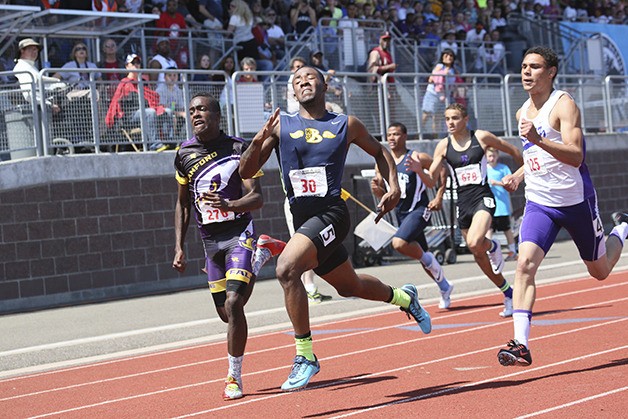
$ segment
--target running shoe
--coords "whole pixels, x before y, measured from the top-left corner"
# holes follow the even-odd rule
[[[628,223],[628,213],[622,212],[615,212],[613,213],[612,213],[611,217],[615,225],[619,225],[623,223]]]
[[[491,240],[495,249],[487,252],[493,272],[497,274],[501,273],[504,265],[504,261],[500,243],[493,239]]]
[[[511,366],[518,364],[522,366],[526,366],[531,365],[532,361],[531,355],[529,349],[525,345],[521,344],[516,340],[510,340],[507,345],[507,347],[499,350],[498,355],[498,360],[501,365],[506,366]]]
[[[516,261],[518,258],[518,254],[514,252],[510,251],[505,259],[505,261]]]
[[[234,400],[238,399],[243,397],[242,386],[241,382],[230,376],[228,376],[225,382],[225,388],[223,392],[223,400],[227,401]]]
[[[282,241],[273,238],[267,235],[263,234],[258,237],[255,251],[252,258],[252,273],[257,276],[262,267],[273,257],[281,253],[285,247],[286,243]]]
[[[423,333],[428,334],[432,331],[430,314],[419,304],[418,292],[415,286],[411,284],[406,284],[400,288],[412,298],[408,308],[399,307],[401,311],[405,312],[408,318],[413,318],[417,322]]]
[[[438,262],[435,256],[430,252],[426,252],[432,256],[432,262],[429,266],[425,266],[425,270],[426,268],[432,276],[432,277],[436,282],[440,282],[444,279],[444,275],[442,267]]]
[[[505,318],[506,317],[511,317],[513,313],[513,307],[512,298],[505,297],[504,300],[504,307],[503,311],[499,313],[500,316]]]
[[[332,299],[332,296],[322,294],[317,290],[312,293],[308,292],[307,291],[308,300],[310,303],[315,304],[319,304],[322,302],[327,301]]]
[[[288,378],[281,386],[282,391],[297,391],[305,388],[311,379],[315,375],[320,371],[320,365],[315,356],[315,361],[310,361],[302,355],[296,355],[292,368]]]
[[[438,307],[440,309],[447,309],[450,307],[451,301],[450,297],[453,291],[454,287],[453,283],[449,283],[449,288],[445,291],[440,291],[441,295],[441,296]]]

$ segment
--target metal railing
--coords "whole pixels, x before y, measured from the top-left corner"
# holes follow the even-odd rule
[[[0,87],[0,160],[76,152],[149,151],[155,140],[173,147],[193,136],[186,104],[198,92],[208,92],[220,100],[222,111],[221,127],[226,133],[247,138],[252,136],[259,130],[270,113],[278,107],[286,111],[289,72],[254,72],[261,82],[243,82],[239,80],[243,72],[236,72],[230,77],[222,71],[206,71],[215,79],[211,81],[194,81],[195,70],[170,70],[180,76],[172,88],[180,92],[180,103],[162,103],[162,113],[156,116],[144,107],[144,86],[155,91],[157,82],[139,79],[138,92],[126,112],[136,114],[134,119],[107,121],[106,116],[119,81],[96,78],[96,74],[126,76],[128,70],[81,69],[90,76],[85,90],[68,87],[55,90],[47,89],[43,82],[30,81],[21,85],[17,81]],[[387,126],[396,120],[406,124],[411,139],[439,139],[446,135],[443,113],[445,107],[454,102],[464,103],[469,111],[471,129],[482,128],[504,136],[517,136],[516,111],[529,96],[521,87],[520,75],[464,74],[445,83],[441,101],[433,115],[424,115],[423,104],[429,73],[395,73],[382,76],[359,72],[338,72],[328,81],[327,106],[329,110],[358,116],[374,136],[384,139]],[[557,77],[556,87],[569,92],[581,110],[582,127],[585,133],[615,133],[628,131],[628,76],[564,76]],[[40,70],[40,75],[63,74],[73,70],[56,68]],[[164,70],[132,70],[147,76]],[[16,76],[14,72],[1,72],[2,76]],[[31,95],[34,90],[43,91],[45,95]],[[53,103],[59,106],[61,112],[53,109]],[[394,83],[388,81],[393,75]]]

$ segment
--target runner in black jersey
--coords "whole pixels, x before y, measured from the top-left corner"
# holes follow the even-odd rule
[[[415,319],[425,334],[431,332],[431,321],[427,312],[420,306],[416,286],[409,284],[398,289],[392,288],[373,276],[355,273],[342,242],[350,229],[350,219],[346,204],[340,197],[342,176],[348,147],[353,143],[375,158],[378,168],[390,185],[390,190],[384,193],[378,205],[379,212],[376,221],[396,207],[400,194],[394,162],[389,152],[369,134],[363,123],[355,117],[327,112],[325,108],[325,94],[327,87],[319,70],[306,65],[294,73],[293,86],[300,108],[298,113],[281,116],[278,108],[254,138],[241,158],[240,175],[245,179],[253,177],[275,150],[278,157],[284,188],[289,201],[296,231],[287,244],[277,263],[277,276],[284,290],[287,311],[294,328],[297,354],[290,375],[281,388],[286,391],[302,389],[321,368],[313,352],[306,292],[300,279],[302,273],[311,269],[334,287],[341,296],[352,296],[395,304]]]
[[[467,245],[479,267],[504,294],[504,309],[499,316],[507,317],[512,315],[512,289],[501,273],[504,263],[499,242],[485,237],[491,226],[495,205],[494,199],[487,180],[485,149],[491,146],[513,156],[517,164],[522,164],[522,155],[518,148],[488,132],[483,130],[469,131],[467,127],[468,117],[466,108],[458,103],[447,106],[445,113],[445,120],[449,135],[437,144],[434,154],[434,160],[430,168],[430,176],[434,178],[443,163],[446,163],[457,188],[457,221]]]
[[[244,312],[244,306],[251,294],[256,274],[252,268],[252,256],[256,235],[250,211],[260,208],[263,203],[260,185],[256,179],[242,180],[238,171],[241,154],[247,145],[242,139],[226,135],[220,129],[220,107],[218,101],[208,94],[202,93],[192,97],[189,107],[193,127],[194,137],[182,144],[175,157],[176,178],[178,183],[178,197],[175,210],[175,254],[172,266],[181,273],[186,267],[184,248],[186,232],[193,212],[203,242],[206,258],[204,269],[207,273],[209,286],[220,318],[229,325],[227,333],[229,368],[223,399],[228,400],[242,398],[241,365],[247,338],[247,324]]]
[[[426,182],[431,184],[431,180],[425,172],[430,166],[432,159],[428,154],[407,149],[407,129],[405,125],[399,122],[394,122],[387,129],[387,141],[396,164],[398,179],[401,191],[401,198],[396,208],[396,215],[398,223],[398,229],[393,238],[391,243],[394,249],[404,255],[419,261],[422,267],[436,283],[440,289],[441,297],[439,308],[448,309],[450,305],[450,297],[453,290],[453,285],[447,281],[442,268],[432,253],[427,251],[428,246],[424,231],[430,220],[431,216]],[[374,195],[380,199],[386,190],[386,186],[382,177],[376,167],[376,176],[371,182],[371,188]],[[445,188],[442,182],[440,188]],[[419,165],[412,164],[418,161]]]

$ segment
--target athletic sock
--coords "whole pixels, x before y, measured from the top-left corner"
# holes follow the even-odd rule
[[[441,282],[437,282],[435,281],[441,291],[445,292],[445,291],[449,290],[450,286],[451,286],[449,282],[445,279],[444,278]]]
[[[306,284],[304,285],[307,293],[311,294],[315,294],[317,291],[317,287],[316,285],[312,283],[313,284]]]
[[[242,380],[241,379],[241,372],[242,368],[243,356],[234,357],[228,353],[228,357],[229,367],[228,376],[232,377],[238,381]]]
[[[313,349],[311,332],[308,332],[307,334],[299,336],[295,336],[296,354],[303,356],[310,361],[315,361],[315,357],[313,353]]]
[[[508,282],[504,279],[504,283],[498,288],[501,290],[505,297],[510,298],[511,298],[512,300],[513,292],[512,288]]]
[[[514,310],[513,313],[514,337],[518,342],[528,347],[528,342],[531,322],[532,312],[527,310]]]
[[[419,259],[423,266],[427,267],[431,265],[433,258],[433,256],[428,252],[423,252],[423,253],[420,259]]]
[[[622,244],[622,248],[625,244],[625,241],[628,235],[628,224],[626,223],[621,223],[620,225],[616,226],[614,226],[609,236],[612,235],[616,236],[621,242]]]
[[[392,288],[393,296],[389,303],[403,308],[408,308],[411,302],[411,297],[404,291],[398,288]]]

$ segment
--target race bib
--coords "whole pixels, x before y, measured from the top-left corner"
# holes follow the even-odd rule
[[[209,204],[203,203],[200,206],[200,211],[202,218],[202,223],[203,225],[222,222],[226,221],[230,221],[235,219],[235,213],[231,211],[223,211],[214,207],[211,207]]]
[[[311,167],[309,168],[291,170],[289,173],[289,177],[295,197],[313,196],[314,197],[322,197],[326,196],[328,189],[325,167]]]
[[[456,168],[455,171],[459,186],[464,186],[474,184],[481,184],[482,178],[479,164],[472,164],[464,167]]]
[[[537,149],[532,149],[525,152],[524,156],[525,164],[527,169],[526,173],[536,176],[547,174],[547,170],[542,153]]]

